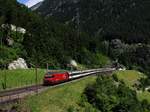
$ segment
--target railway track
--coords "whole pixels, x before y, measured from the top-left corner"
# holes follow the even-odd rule
[[[61,83],[56,85],[50,86],[43,86],[43,84],[34,85],[21,88],[14,89],[0,92],[0,105],[2,105],[10,103],[16,102],[25,97],[29,95],[33,95],[41,92],[45,90],[50,88],[54,88],[62,85],[74,82],[80,80],[86,76],[90,76],[98,73],[110,73],[116,70],[113,68],[101,68],[99,69],[93,69],[89,70],[79,71],[70,72],[71,76],[70,75],[70,80],[66,82]]]

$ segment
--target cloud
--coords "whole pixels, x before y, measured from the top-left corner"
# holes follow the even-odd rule
[[[39,2],[44,1],[42,0],[30,0],[24,4],[27,5],[25,6],[31,7]]]

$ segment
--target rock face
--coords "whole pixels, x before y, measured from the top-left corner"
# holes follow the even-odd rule
[[[11,29],[12,31],[16,31],[20,33],[25,34],[26,33],[26,29],[22,28],[23,27],[18,27],[14,25],[11,25]]]
[[[28,67],[24,59],[22,58],[18,58],[18,59],[9,64],[8,67],[9,70],[20,69],[28,69]]]
[[[14,44],[14,40],[12,38],[8,37],[6,38],[6,42],[8,46],[12,46]]]
[[[25,34],[26,33],[26,29],[22,28],[23,27],[18,27],[14,25],[11,24],[10,26],[7,24],[2,24],[1,26],[2,28],[9,29],[9,26],[12,31],[16,31],[20,33]]]
[[[111,46],[115,49],[122,48],[123,46],[123,44],[120,39],[113,39],[111,42]]]

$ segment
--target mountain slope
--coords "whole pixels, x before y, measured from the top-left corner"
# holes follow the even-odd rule
[[[37,9],[41,6],[43,2],[40,2],[36,4],[31,7],[30,9],[33,11]]]
[[[150,34],[149,32],[150,28],[150,18],[149,9],[150,11],[149,2],[146,0],[125,0],[127,1],[113,0],[45,0],[41,6],[36,10],[45,16],[51,16],[64,23],[70,24],[77,28],[90,34],[95,36],[112,34],[121,36],[124,40],[128,41],[132,41],[130,39],[131,37],[133,42],[147,42],[148,38]]]
[[[82,32],[78,32],[67,25],[65,25],[55,20],[51,17],[45,18],[32,11],[23,5],[19,4],[16,0],[9,1],[11,0],[1,0],[0,3],[0,26],[4,24],[5,24],[9,27],[7,28],[2,28],[1,26],[0,33],[0,40],[2,40],[0,48],[0,64],[0,68],[3,68],[5,64],[6,65],[20,57],[24,58],[28,64],[31,63],[35,65],[38,65],[42,67],[45,67],[46,62],[47,63],[51,64],[51,66],[56,67],[63,67],[65,68],[67,64],[72,59],[76,60],[78,63],[87,65],[89,67],[91,66],[100,67],[109,62],[109,59],[105,57],[102,53],[103,52],[96,51],[96,49],[100,49],[95,45],[100,41],[97,41],[95,37],[95,39],[91,39],[86,33]],[[9,26],[11,26],[11,24],[26,29],[26,33],[22,35],[15,31],[14,32],[10,30]],[[14,40],[14,44],[10,46],[6,44],[6,42],[9,37],[13,42]],[[102,58],[105,61],[101,61]]]

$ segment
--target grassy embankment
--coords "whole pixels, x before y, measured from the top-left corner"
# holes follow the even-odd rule
[[[36,80],[35,69],[28,69],[26,70],[0,70],[0,91],[4,90],[5,83],[6,81],[6,89],[14,88],[19,87],[25,86],[27,85],[31,85],[36,83]],[[37,72],[38,80],[38,84],[41,83],[42,83],[43,77],[45,73],[45,70],[43,69],[38,69]]]
[[[82,109],[78,104],[80,103],[81,97],[82,94],[85,88],[89,83],[93,83],[95,81],[96,77],[89,77],[76,82],[75,82],[71,84],[63,85],[65,86],[58,87],[48,90],[45,92],[37,96],[32,96],[28,98],[21,104],[21,108],[27,108],[33,112],[67,112],[67,109],[72,106],[78,108],[79,108],[80,111],[82,111]],[[141,73],[137,71],[132,70],[128,70],[126,71],[120,71],[116,72],[117,75],[120,80],[124,80],[124,81],[130,88],[134,89],[134,87],[132,87],[140,78],[145,77],[144,74]],[[138,97],[140,100],[147,99],[150,103],[150,93],[146,92],[138,92]]]
[[[127,85],[131,88],[134,89],[136,88],[132,86],[138,81],[138,79],[145,77],[147,77],[145,75],[137,71],[131,70],[125,70],[127,71],[122,71],[116,72],[117,75],[119,79],[124,81],[126,85]],[[139,99],[139,100],[143,100],[146,99],[150,104],[150,93],[146,91],[137,91],[137,95]]]
[[[74,106],[78,108],[81,108],[78,105],[81,99],[81,96],[84,90],[87,85],[94,82],[96,78],[97,77],[88,77],[84,79],[79,80],[81,81],[74,82],[70,84],[68,84],[45,91],[47,92],[42,93],[37,96],[32,96],[28,97],[22,104],[20,104],[21,111],[23,109],[28,109],[32,111],[33,112],[67,112],[67,110],[70,106]]]

